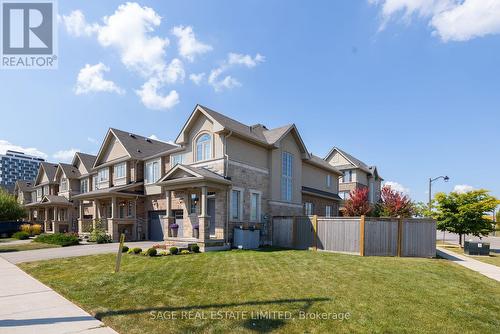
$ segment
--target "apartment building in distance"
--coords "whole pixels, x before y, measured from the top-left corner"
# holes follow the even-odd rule
[[[8,192],[13,192],[17,180],[28,181],[34,180],[38,171],[40,163],[45,160],[42,158],[11,150],[7,150],[5,154],[0,154],[0,187],[5,188]]]

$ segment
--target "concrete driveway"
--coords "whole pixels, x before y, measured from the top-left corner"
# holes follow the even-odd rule
[[[118,243],[110,243],[108,244],[87,244],[75,246],[24,251],[4,253],[0,253],[0,257],[4,258],[11,263],[16,264],[24,262],[30,262],[60,258],[75,257],[89,255],[112,253],[117,252],[119,245]],[[124,244],[131,248],[136,247],[142,248],[143,250],[151,247],[153,245],[161,242],[155,241],[142,241],[140,242],[127,242]]]

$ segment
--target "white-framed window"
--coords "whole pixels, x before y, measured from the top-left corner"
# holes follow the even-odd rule
[[[106,182],[109,181],[109,170],[106,166],[106,168],[103,168],[98,171],[98,183]]]
[[[252,191],[251,189],[250,194],[250,221],[253,222],[260,222],[261,212],[261,192],[257,191]]]
[[[196,144],[196,161],[201,161],[211,159],[212,156],[211,151],[212,142],[212,138],[210,134],[203,134],[197,139]]]
[[[330,205],[326,205],[325,208],[325,216],[328,217],[332,217],[333,215],[333,207]]]
[[[332,175],[328,174],[326,177],[326,184],[327,188],[331,188],[332,186]]]
[[[309,202],[305,202],[304,205],[304,211],[305,215],[313,215],[314,210],[314,206],[313,203]]]
[[[61,178],[60,187],[60,191],[63,192],[68,191],[68,182],[67,178]]]
[[[232,221],[238,221],[242,220],[243,210],[243,189],[239,188],[232,188],[231,192],[230,211],[230,216]]]
[[[150,161],[145,164],[145,182],[146,184],[150,184],[154,183],[159,180],[160,176],[160,160],[153,160],[155,161]]]
[[[43,195],[50,195],[50,189],[48,185],[44,185],[46,186],[43,186]]]
[[[99,189],[98,182],[98,176],[97,174],[92,176],[93,184],[93,190],[97,190]]]
[[[40,201],[43,195],[43,189],[41,188],[37,188],[36,191],[36,200],[39,201]]]
[[[283,201],[288,201],[288,202],[292,201],[293,189],[292,190],[293,184],[293,163],[294,157],[292,153],[286,152],[282,152],[282,166],[281,189],[281,197]]]
[[[121,179],[126,177],[126,162],[121,162],[123,163],[116,164],[114,167],[114,179]]]
[[[350,198],[350,193],[347,191],[343,192],[339,192],[339,197],[341,197],[341,199],[346,200]]]
[[[89,187],[88,189],[89,183],[87,182],[89,182],[88,178],[87,178],[80,180],[80,191],[81,193],[85,193],[89,191]]]
[[[176,154],[171,156],[170,164],[171,162],[171,167],[173,167],[178,164],[183,164],[184,162],[184,155],[182,154]]]
[[[346,170],[344,171],[343,172],[343,181],[344,183],[351,182],[352,182],[352,170]]]

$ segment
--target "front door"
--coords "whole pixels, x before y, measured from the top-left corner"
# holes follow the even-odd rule
[[[207,203],[207,213],[210,218],[209,219],[209,230],[210,236],[215,236],[215,198],[208,198]]]
[[[173,216],[175,219],[175,223],[179,226],[178,231],[178,237],[182,237],[184,236],[183,233],[184,222],[183,215],[183,210],[173,210]]]
[[[149,223],[148,230],[148,234],[149,240],[155,240],[162,241],[164,238],[164,228],[161,216],[166,215],[166,213],[163,209],[163,211],[149,211],[148,213]]]

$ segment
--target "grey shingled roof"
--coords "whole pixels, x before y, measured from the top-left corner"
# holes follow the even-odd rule
[[[73,179],[78,178],[81,176],[79,170],[75,167],[73,165],[64,163],[60,163],[59,165],[68,179]]]
[[[327,162],[321,158],[311,153],[310,155],[310,159],[306,160],[305,161],[317,166],[331,171],[339,175],[343,174],[335,167],[331,165]]]
[[[368,166],[367,164],[348,153],[337,147],[333,147],[329,154],[328,153],[327,159],[332,154],[334,150],[338,151],[341,154],[347,159],[353,163],[355,167],[359,168],[370,174],[374,176],[374,172],[376,168],[376,166]],[[339,166],[334,166],[339,170],[343,170],[352,168],[352,166],[350,165],[341,165]]]
[[[58,164],[47,162],[41,162],[40,164],[42,168],[43,168],[50,182],[53,182],[55,177],[56,169],[57,171]]]
[[[177,147],[167,143],[124,131],[113,128],[110,128],[112,132],[122,144],[127,152],[128,152],[133,159],[141,160],[154,155],[158,153],[166,151]]]
[[[80,152],[77,152],[76,154],[79,158],[81,162],[85,168],[89,173],[92,171],[94,163],[96,159],[96,156]]]
[[[17,179],[16,184],[17,188],[21,191],[23,192],[26,191],[32,191],[34,183],[34,181],[18,180]]]
[[[71,204],[67,199],[66,197],[54,195],[45,195],[42,201],[42,203],[45,198],[51,203],[58,204]]]

